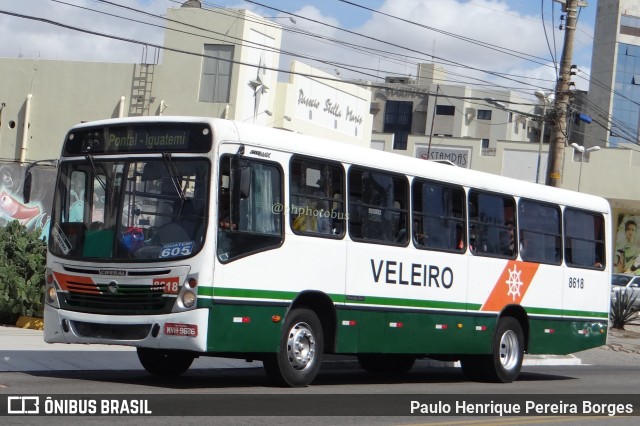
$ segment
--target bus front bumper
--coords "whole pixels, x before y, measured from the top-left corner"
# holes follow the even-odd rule
[[[199,352],[205,352],[207,347],[207,341],[209,309],[199,309],[162,315],[145,315],[119,316],[82,313],[63,310],[46,305],[44,312],[44,341],[50,343],[70,343],[119,345],[165,349],[178,349]]]

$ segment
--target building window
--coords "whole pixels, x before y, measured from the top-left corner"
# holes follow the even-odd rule
[[[623,26],[635,28],[640,28],[640,17],[637,17],[629,15],[621,15],[620,21],[620,25]]]
[[[636,17],[628,15],[622,15],[620,19],[620,33],[627,35],[636,36],[636,37],[640,36],[640,17]]]
[[[436,115],[446,115],[451,116],[455,115],[455,106],[451,105],[437,105],[436,108]]]
[[[406,150],[407,148],[408,135],[410,134],[412,121],[413,103],[409,101],[387,101],[385,108],[385,118],[383,131],[386,133],[393,133],[394,135],[393,149],[398,150]]]
[[[477,119],[480,120],[491,120],[492,116],[492,111],[490,110],[478,110],[477,113]]]
[[[234,50],[234,46],[226,45],[214,45],[206,44],[204,47],[204,56],[202,66],[202,71],[199,98],[199,102],[225,103],[229,102],[232,64]]]
[[[488,148],[489,148],[490,140],[491,139],[481,139],[481,148],[485,149]]]

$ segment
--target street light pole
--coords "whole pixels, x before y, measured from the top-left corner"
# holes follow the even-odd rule
[[[545,129],[547,109],[549,98],[554,92],[546,92],[538,90],[533,93],[538,99],[538,100],[542,102],[543,110],[541,119],[539,144],[539,148],[537,162],[536,179],[536,183],[541,183],[539,182],[541,166],[542,149]]]
[[[571,145],[576,151],[580,152],[581,156],[581,160],[580,165],[579,174],[578,189],[577,187],[578,193],[580,190],[581,178],[583,162],[584,162],[584,157],[585,153],[590,153],[588,152],[596,151],[602,149],[598,146],[594,146],[587,149],[586,150],[584,146],[579,145],[576,143],[572,143]]]

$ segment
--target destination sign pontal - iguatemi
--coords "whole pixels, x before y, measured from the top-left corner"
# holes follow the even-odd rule
[[[67,136],[63,153],[69,155],[136,153],[165,152],[207,152],[211,147],[211,131],[208,125],[199,123],[164,123],[160,124],[133,125],[112,127],[97,127],[78,129],[70,132]]]

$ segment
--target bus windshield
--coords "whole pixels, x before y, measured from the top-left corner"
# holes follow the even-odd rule
[[[191,256],[198,252],[203,245],[207,222],[208,188],[210,165],[209,160],[173,158],[167,153],[161,157],[140,159],[106,159],[96,156],[87,155],[84,161],[69,161],[61,164],[52,214],[49,248],[54,255],[69,258],[91,258],[104,261],[166,260]]]

